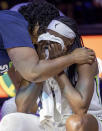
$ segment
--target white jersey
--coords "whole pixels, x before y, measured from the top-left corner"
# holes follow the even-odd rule
[[[49,117],[50,118],[49,116],[47,121],[48,122],[44,124],[44,127],[41,126],[40,119],[39,117],[31,115],[32,114],[17,113],[11,114],[11,115],[7,115],[7,117],[4,117],[4,118],[1,123],[0,126],[0,131],[5,131],[11,129],[16,131],[19,129],[15,130],[15,124],[18,127],[17,125],[19,124],[19,126],[21,129],[21,131],[27,129],[25,130],[31,130],[48,131],[48,130],[51,131],[66,131],[65,125],[66,121],[66,119],[73,114],[72,110],[69,105],[68,102],[64,96],[63,92],[61,95],[61,107],[62,109],[60,114],[56,108],[56,103],[54,100],[54,123],[51,124]],[[99,127],[99,131],[102,131],[102,124],[100,120],[102,120],[102,108],[100,96],[100,94],[99,79],[97,76],[96,79],[94,83],[94,91],[93,95],[89,108],[88,113],[89,113],[96,117]],[[10,122],[12,123],[14,121],[15,122],[16,122],[13,127],[9,122],[10,117],[9,119],[10,116],[11,118],[13,114],[14,115],[14,116],[13,121],[12,121]],[[7,120],[6,121],[6,125],[7,129],[5,129],[3,122],[5,122],[5,119],[7,119],[8,119],[8,123],[7,124]],[[26,127],[25,129],[25,126],[21,126],[24,124],[21,123],[26,123]],[[9,104],[11,103],[8,100]],[[13,104],[13,108],[15,107]],[[28,119],[29,116],[29,121],[28,120]],[[29,122],[30,121],[32,122],[29,123]],[[14,120],[14,119],[15,117],[15,121]],[[33,122],[33,127],[32,125]],[[16,110],[14,111],[16,112]],[[19,117],[19,121],[18,119]],[[15,101],[14,102],[15,104]],[[7,106],[7,103],[6,104]],[[50,114],[49,115],[50,117]]]
[[[97,118],[102,121],[102,106],[100,92],[99,79],[98,75],[96,78],[95,76],[94,87],[94,91],[92,99],[88,110],[88,113],[91,114]],[[63,118],[65,116],[69,116],[73,114],[72,110],[68,104],[68,102],[62,93],[62,110]]]
[[[94,91],[93,95],[89,108],[88,113],[92,114],[93,115],[102,121],[102,105],[100,93],[100,81],[98,76],[96,77],[95,78],[94,87]]]
[[[45,101],[42,101],[42,108],[40,113],[40,117],[44,119],[42,120],[41,118],[41,123],[43,123],[44,127],[48,126],[48,124],[52,125],[53,128],[55,124],[56,125],[58,126],[56,127],[61,127],[61,125],[64,129],[66,121],[70,115],[74,114],[66,98],[63,93],[63,92],[59,91],[62,93],[61,94],[62,95],[58,95],[60,93],[56,92],[60,90],[53,90],[53,91],[55,94],[54,98],[50,97],[50,93],[47,97],[46,95]],[[100,120],[102,120],[102,107],[100,94],[99,77],[97,77],[99,76],[95,77],[94,86],[94,91],[93,95],[88,111],[88,113],[93,115],[95,118],[101,122]],[[47,87],[47,88],[44,89],[47,89],[48,89],[48,88],[48,86],[56,88],[57,86],[57,81],[56,83],[53,79],[51,80],[50,78],[49,85],[44,86]],[[56,96],[57,95],[58,100],[57,98],[56,100]],[[61,113],[59,110],[61,109]],[[45,90],[43,90],[43,91],[44,92]],[[50,92],[51,94],[51,89]],[[54,105],[53,103],[54,100]],[[49,99],[48,97],[49,95]],[[58,87],[59,89],[59,86]],[[46,100],[47,99],[49,100]],[[60,107],[61,105],[61,108]]]

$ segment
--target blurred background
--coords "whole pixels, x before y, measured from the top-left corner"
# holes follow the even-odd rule
[[[86,46],[95,50],[97,57],[101,58],[102,60],[102,0],[45,0],[53,4],[65,15],[73,18],[77,21],[79,29],[80,32],[83,38],[84,42],[84,43]],[[35,0],[0,0],[0,10],[2,10],[11,9],[13,6],[13,10],[15,7],[15,9],[19,7],[19,3],[21,5],[23,3],[25,4],[29,2],[33,1]]]
[[[53,4],[59,9],[67,16],[69,16],[75,18],[79,25],[80,24],[97,24],[95,23],[101,24],[102,22],[102,0],[46,0],[49,2]],[[11,8],[16,5],[21,3],[25,3],[30,1],[34,1],[32,0],[0,0],[0,10],[10,9]]]

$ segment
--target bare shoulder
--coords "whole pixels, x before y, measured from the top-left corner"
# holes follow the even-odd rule
[[[77,65],[77,69],[79,74],[85,74],[83,75],[87,74],[85,75],[89,74],[93,76],[94,74],[94,76],[98,74],[99,70],[98,72],[98,65],[97,60],[92,63],[94,64],[87,64]]]

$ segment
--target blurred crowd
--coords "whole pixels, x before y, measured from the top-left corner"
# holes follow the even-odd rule
[[[79,24],[89,24],[102,23],[102,0],[46,0],[49,2],[53,4],[67,16],[69,16],[75,19],[78,23]],[[32,1],[34,0],[0,0],[0,10],[2,10],[9,9],[18,4],[27,2]]]

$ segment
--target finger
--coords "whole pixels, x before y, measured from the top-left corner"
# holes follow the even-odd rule
[[[51,59],[56,58],[55,51],[55,49],[54,44],[51,44],[50,46],[51,50],[50,54],[51,52],[50,57]]]
[[[87,52],[89,53],[89,55],[93,56],[97,56],[95,54],[95,52],[91,51]]]
[[[59,44],[56,43],[54,46],[55,46],[55,51],[58,52],[59,52]]]
[[[55,59],[57,56],[56,46],[55,45],[57,44],[51,44],[51,49],[53,54],[52,54]]]
[[[61,51],[62,51],[62,48],[60,44],[58,44],[58,50]]]
[[[89,64],[92,64],[93,62],[93,60],[89,60]]]
[[[66,46],[63,50],[62,47],[59,43],[58,48],[59,56],[61,56],[65,55],[66,52],[67,54],[67,50]]]
[[[61,55],[60,56],[64,55],[65,53],[66,51],[67,53],[67,48],[64,46],[63,50],[62,47],[59,43],[58,45],[58,48],[59,52]]]
[[[46,57],[45,52],[43,52],[41,56],[41,59],[45,59]]]
[[[51,58],[52,52],[50,45],[48,47],[49,54],[49,58]]]
[[[55,44],[55,47],[56,57],[58,57],[62,55],[62,51],[59,47],[59,44]]]
[[[95,60],[95,56],[89,56],[90,61],[91,60]]]
[[[90,49],[86,49],[90,52],[96,53],[93,51],[95,50]]]
[[[68,54],[68,50],[67,47],[64,47],[63,52],[62,50],[63,54],[64,55]]]
[[[51,44],[50,47],[51,45],[51,50],[52,50],[54,54],[56,50],[55,49],[55,44]]]

